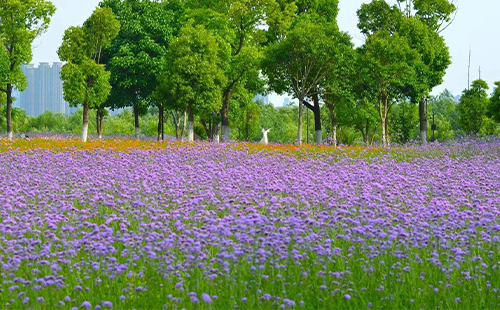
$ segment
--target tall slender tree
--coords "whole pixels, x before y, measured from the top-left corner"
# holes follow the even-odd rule
[[[138,138],[140,131],[139,116],[146,113],[149,104],[160,105],[164,103],[156,101],[153,94],[158,84],[158,78],[161,72],[162,60],[167,51],[170,40],[176,35],[181,27],[180,17],[183,13],[183,6],[181,2],[171,1],[162,2],[151,0],[102,0],[99,6],[111,8],[121,24],[120,32],[111,45],[103,50],[103,62],[111,73],[110,82],[112,86],[112,90],[106,104],[113,109],[132,107],[134,115],[135,136]],[[164,110],[159,108],[160,114]],[[164,118],[161,114],[159,120]]]
[[[473,81],[471,87],[463,91],[458,107],[460,117],[459,120],[461,128],[468,134],[478,134],[482,127],[484,122],[489,103],[488,96],[486,90],[489,90],[488,84],[483,80],[480,79]]]
[[[413,82],[416,75],[413,63],[419,62],[419,54],[409,46],[406,39],[401,37],[397,33],[392,34],[388,31],[380,31],[368,37],[367,41],[361,49],[360,63],[362,64],[362,68],[361,72],[365,79],[365,83],[375,92],[372,97],[377,102],[381,126],[381,134],[384,147],[389,146],[388,121],[389,111],[393,103],[401,94],[400,90],[406,85]]]
[[[102,136],[102,121],[100,122],[99,116],[103,115],[104,109],[103,104],[109,95],[111,88],[109,81],[110,73],[104,70],[104,65],[99,64],[101,57],[102,49],[110,45],[112,41],[117,35],[120,28],[120,24],[110,8],[97,8],[82,27],[71,27],[65,31],[62,44],[58,51],[60,59],[68,62],[62,67],[61,75],[63,82],[64,97],[71,105],[75,106],[79,104],[83,105],[82,141],[86,142],[88,133],[89,113],[89,108],[95,108],[98,112],[98,133]]]
[[[225,82],[225,78],[223,65],[229,53],[229,47],[219,45],[214,36],[201,25],[196,26],[188,25],[181,29],[178,37],[173,40],[164,60],[162,74],[157,92],[169,99],[169,104],[174,105],[177,110],[187,110],[188,118],[188,141],[194,141],[194,114],[211,113],[220,109],[220,99],[222,88]]]
[[[267,75],[270,88],[278,93],[293,93],[295,97],[299,100],[298,133],[297,138],[300,145],[302,142],[302,119],[304,102],[306,98],[312,98],[318,95],[321,91],[319,84],[330,74],[332,66],[335,64],[335,43],[329,35],[325,28],[312,22],[306,15],[301,20],[297,22],[293,29],[289,31],[284,39],[271,45],[266,51],[266,55],[263,65],[263,72]],[[315,103],[319,109],[319,103]]]
[[[425,113],[425,105],[426,95],[436,86],[440,84],[447,68],[451,62],[448,49],[440,33],[448,27],[453,20],[456,7],[452,1],[446,0],[397,0],[396,4],[391,6],[384,0],[373,0],[372,2],[362,5],[358,12],[359,21],[358,26],[362,33],[368,36],[382,30],[392,34],[398,32],[400,36],[406,38],[410,47],[416,50],[421,56],[421,62],[415,63],[415,72],[419,75],[411,84],[407,83],[402,91],[415,102],[419,103],[419,111],[421,139],[422,143],[427,143],[427,119]]]
[[[498,123],[500,123],[500,81],[496,81],[494,84],[496,86],[490,98],[490,102],[488,108],[488,116]]]
[[[13,103],[12,94],[13,89],[16,88],[21,91],[25,89],[26,85],[26,78],[21,70],[21,65],[29,63],[32,59],[32,49],[31,45],[35,38],[39,36],[48,29],[50,18],[55,12],[55,7],[50,1],[44,0],[0,0],[0,72],[3,66],[4,74],[0,75],[0,92],[5,93],[6,97],[6,121],[8,136],[9,140],[13,137],[12,114],[12,107]]]
[[[195,24],[202,25],[231,47],[231,53],[228,62],[228,66],[225,67],[226,83],[223,87],[222,104],[220,113],[221,127],[221,141],[230,141],[230,119],[229,115],[231,100],[240,91],[246,92],[256,85],[255,79],[259,79],[259,67],[262,56],[262,46],[266,40],[265,31],[260,27],[270,15],[271,10],[276,8],[274,0],[217,0],[215,1],[188,1],[186,18],[195,20]]]

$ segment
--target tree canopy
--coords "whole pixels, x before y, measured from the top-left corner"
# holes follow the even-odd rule
[[[60,59],[67,62],[63,67],[61,73],[61,77],[63,81],[64,97],[72,106],[83,105],[83,117],[82,140],[87,141],[88,125],[88,110],[93,108],[98,110],[98,116],[102,112],[104,103],[109,95],[111,88],[109,81],[110,73],[105,70],[104,65],[99,64],[103,48],[109,46],[120,30],[120,24],[110,8],[97,8],[82,27],[71,27],[66,30],[63,38],[63,42],[58,51]]]
[[[44,0],[0,0],[0,43],[2,44],[0,50],[0,92],[6,94],[6,111],[7,115],[6,122],[8,134],[11,140],[13,132],[11,116],[12,110],[12,91],[14,87],[21,91],[25,89],[26,85],[26,78],[21,70],[21,65],[29,63],[32,59],[32,49],[31,45],[34,39],[47,30],[49,25],[51,16],[55,13],[55,7],[50,1]]]

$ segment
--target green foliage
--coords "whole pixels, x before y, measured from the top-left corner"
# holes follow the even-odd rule
[[[84,59],[78,64],[71,62],[66,63],[61,70],[61,77],[63,81],[64,99],[69,102],[71,106],[78,106],[79,104],[88,103],[90,108],[96,108],[106,101],[111,89],[109,82],[110,73],[105,70],[103,65],[96,64],[93,60],[87,58]]]
[[[406,6],[404,9],[406,16],[411,16],[412,12],[415,12],[415,17],[424,22],[431,29],[436,32],[440,32],[451,20],[453,14],[457,9],[454,3],[456,1],[442,0],[397,0],[400,4],[405,2]]]
[[[394,105],[391,110],[389,119],[391,131],[391,140],[396,143],[403,144],[408,142],[416,137],[415,127],[416,129],[419,123],[418,112],[418,107],[406,101],[404,101]]]
[[[30,121],[29,130],[31,132],[58,132],[60,133],[69,132],[71,129],[68,119],[64,114],[58,113],[54,113],[50,111],[47,111],[34,118]],[[78,128],[79,131],[82,128]]]
[[[18,108],[14,107],[12,110],[12,122],[13,132],[29,132],[30,117],[28,117],[23,109]],[[5,128],[6,122],[7,110],[5,106],[0,106],[0,128]]]
[[[317,91],[317,86],[321,80],[327,76],[335,62],[335,45],[326,28],[316,24],[304,15],[295,25],[293,29],[289,31],[285,39],[277,43],[271,45],[266,51],[266,56],[263,62],[263,70],[268,78],[268,84],[271,89],[278,93],[293,93],[296,98],[302,99],[311,95]]]
[[[260,106],[260,115],[259,120],[260,128],[271,129],[271,130],[268,134],[268,138],[270,142],[288,143],[293,144],[297,135],[297,124],[298,106],[283,107],[278,109],[271,104],[270,104]],[[262,139],[262,132],[259,130],[255,136],[250,140],[259,141]]]
[[[435,98],[432,98],[429,102],[430,108],[434,113],[439,115],[445,119],[450,123],[451,129],[455,132],[460,131],[459,118],[459,114],[458,110],[457,105],[452,94],[448,90],[444,90],[442,93]]]
[[[44,132],[65,133],[80,134],[82,125],[83,109],[79,109],[69,116],[48,111],[36,117],[27,117],[23,109],[13,108],[13,123],[15,132]],[[126,109],[121,113],[114,116],[106,116],[104,121],[103,134],[109,136],[132,136],[134,133],[134,117],[130,109]],[[153,113],[148,113],[141,118],[141,122],[148,124],[143,132],[143,136],[156,137],[157,131],[156,115]],[[92,109],[89,113],[89,131],[92,132],[96,130],[96,111]],[[166,127],[167,134],[173,134],[174,132],[172,125]],[[0,125],[5,122],[5,118],[0,115]],[[5,110],[0,110],[1,115],[5,115]]]
[[[500,81],[498,81],[494,83],[496,86],[493,93],[490,98],[490,101],[487,114],[491,118],[496,122],[500,122]]]
[[[55,7],[50,1],[42,0],[0,0],[0,40],[2,47],[0,53],[0,91],[6,92],[5,85],[8,84],[15,85],[18,90],[23,91],[26,86],[26,79],[21,70],[21,65],[30,63],[32,56],[32,49],[31,45],[34,39],[47,30],[50,22],[50,18],[55,12]]]
[[[441,114],[435,114],[434,117],[434,121],[436,125],[436,129],[434,132],[434,136],[435,140],[439,141],[443,141],[455,138],[455,132],[449,119],[448,119],[444,116]],[[430,139],[432,140],[432,119],[428,124],[427,132],[431,133]]]
[[[484,123],[489,102],[486,90],[489,88],[486,82],[479,79],[472,82],[470,89],[464,90],[458,106],[460,116],[459,121],[461,127],[466,134],[478,134],[480,131]]]
[[[11,97],[13,88],[23,91],[26,86],[26,78],[21,70],[21,65],[30,63],[32,56],[32,49],[31,45],[35,38],[45,31],[46,31],[50,22],[50,18],[55,12],[55,7],[51,2],[44,0],[0,0],[0,93],[6,93],[6,126],[10,138],[12,138],[13,129],[12,118],[12,102]]]
[[[62,45],[58,50],[58,54],[62,61],[68,61],[63,67],[61,73],[61,77],[63,81],[64,97],[72,106],[76,106],[80,104],[88,103],[90,108],[98,108],[104,103],[109,95],[111,88],[109,81],[109,72],[105,71],[104,66],[99,64],[100,57],[102,49],[110,45],[112,40],[119,33],[120,25],[113,13],[109,8],[97,8],[89,18],[85,22],[83,27],[70,27],[65,32]]]
[[[419,56],[409,45],[406,39],[396,34],[392,35],[386,31],[381,31],[369,36],[365,44],[360,50],[360,62],[362,65],[361,73],[365,78],[364,82],[371,89],[376,90],[375,97],[382,95],[394,99],[401,96],[400,90],[413,81],[416,77],[415,68],[411,65],[420,60]]]
[[[484,136],[490,136],[494,135],[496,136],[500,135],[500,128],[498,122],[486,116],[483,118],[483,122],[479,132],[479,135]]]
[[[194,134],[200,138],[202,140],[207,140],[208,137],[206,132],[204,128],[200,123],[196,122],[195,124],[194,122]]]
[[[340,100],[338,105],[336,108],[339,122],[338,123],[341,128],[346,127],[351,127],[358,131],[361,137],[359,140],[368,145],[374,140],[380,122],[378,108],[367,98],[359,100]]]
[[[363,88],[368,90],[367,95],[370,101],[377,103],[381,125],[383,145],[387,147],[388,141],[388,118],[390,109],[396,99],[402,99],[401,89],[405,88],[415,80],[417,75],[413,64],[420,61],[418,53],[410,47],[407,40],[396,33],[391,35],[389,31],[380,31],[369,36],[365,44],[360,50],[360,62],[361,68],[360,73],[364,84]]]
[[[230,120],[233,128],[236,129],[237,135],[237,139],[241,141],[248,141],[251,139],[257,137],[261,133],[261,129],[259,125],[260,113],[260,109],[258,104],[247,98],[245,99],[239,98],[230,104]]]
[[[168,103],[174,109],[183,111],[189,108],[196,114],[204,114],[218,111],[221,107],[222,86],[225,82],[225,76],[222,68],[221,49],[214,36],[202,26],[193,26],[189,25],[181,29],[178,37],[171,42],[170,48],[165,58],[163,66],[163,72],[160,78],[160,84],[158,90],[161,96],[168,99]]]
[[[158,78],[161,72],[162,59],[166,53],[170,41],[177,33],[181,26],[178,20],[183,9],[180,3],[174,1],[162,2],[147,0],[143,1],[127,0],[104,0],[100,2],[101,7],[110,8],[117,17],[121,25],[119,34],[113,41],[110,47],[103,49],[102,62],[106,63],[106,67],[111,73],[110,82],[112,86],[112,92],[105,105],[114,109],[132,106],[139,115],[145,114],[153,92],[158,84]]]
[[[357,12],[358,18],[358,29],[364,34],[368,36],[381,31],[387,31],[392,34],[397,32],[400,24],[404,18],[398,7],[389,5],[385,0],[374,0],[369,3],[363,3]]]

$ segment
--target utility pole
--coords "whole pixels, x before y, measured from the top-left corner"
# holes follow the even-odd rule
[[[481,79],[481,66],[479,66],[479,79]]]
[[[468,68],[468,85],[467,89],[469,90],[470,88],[470,72],[471,56],[471,49],[469,45],[469,53]]]

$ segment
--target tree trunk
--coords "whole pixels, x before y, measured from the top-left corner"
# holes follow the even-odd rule
[[[186,131],[186,127],[187,113],[188,112],[184,111],[183,126],[181,133],[181,138],[180,138],[182,142],[184,140],[184,136]]]
[[[88,135],[89,116],[89,103],[87,102],[86,101],[83,105],[83,116],[82,135],[82,141],[85,142],[87,141]]]
[[[135,105],[134,104],[133,111],[134,115],[135,133],[135,139],[139,139],[140,132],[139,121],[139,110],[137,106]]]
[[[12,96],[12,84],[7,84],[7,90],[6,94],[7,98],[7,107],[6,105],[7,111],[6,119],[7,125],[8,139],[11,140],[13,139],[13,133],[12,114],[12,107],[13,103]]]
[[[369,137],[369,134],[370,124],[369,120],[366,120],[365,128],[366,134],[364,136],[364,141],[366,146],[369,146],[371,144],[368,137]]]
[[[175,134],[177,142],[179,139],[179,135],[180,121],[181,117],[180,112],[176,111],[175,114],[172,110],[171,115],[173,119],[175,130]]]
[[[250,123],[249,115],[248,111],[246,111],[245,120],[245,141],[248,141],[249,139],[249,121]]]
[[[99,139],[102,139],[103,127],[104,109],[100,108],[99,107],[96,111],[96,129]]]
[[[202,119],[201,122],[202,125],[205,131],[208,138],[210,138],[212,132],[211,129],[211,125],[212,127],[211,122],[212,122],[210,119],[208,126],[206,121]]]
[[[327,104],[330,116],[330,118],[332,125],[332,132],[331,136],[333,144],[336,148],[337,144],[337,122],[335,110],[334,111],[335,106],[332,104]]]
[[[381,120],[382,133],[382,137],[383,147],[387,147],[386,134],[385,130],[386,130],[385,124],[385,120],[383,117]]]
[[[188,137],[187,141],[189,142],[193,142],[194,140],[194,115],[191,105],[190,103],[187,109],[188,117]]]
[[[228,91],[227,91],[224,97],[223,106],[221,112],[221,121],[222,125],[221,140],[222,142],[226,142],[230,140],[229,118],[229,106],[230,100],[232,96],[232,91],[230,90]]]
[[[315,140],[317,144],[321,144],[322,142],[322,134],[321,117],[321,113],[319,101],[319,97],[316,93],[313,97],[313,100],[314,104],[313,109],[315,124]]]
[[[388,136],[388,113],[389,109],[388,102],[388,96],[387,92],[381,92],[379,95],[378,101],[379,107],[379,114],[381,122],[382,131],[382,135],[383,147],[387,147],[389,143]]]
[[[160,141],[161,141],[164,139],[163,134],[163,130],[164,114],[163,107],[160,103],[160,105],[158,105],[159,110],[158,127],[158,136],[157,140]]]
[[[389,131],[388,120],[388,114],[386,114],[385,119],[385,128],[386,140],[387,146],[390,146],[391,144]]]
[[[422,95],[421,101],[419,103],[419,109],[420,129],[420,135],[422,145],[427,143],[427,120],[425,110],[425,95]]]
[[[96,132],[99,138],[102,138],[99,135],[100,131],[99,124],[99,107],[96,111]]]
[[[298,145],[301,145],[302,143],[302,126],[303,102],[304,98],[305,97],[299,96],[299,106],[298,125],[298,134],[297,138],[298,142],[297,141]]]
[[[384,101],[384,96],[383,94],[379,94],[378,102],[379,106],[379,113],[381,124],[381,131],[382,137],[383,147],[386,147],[387,146],[386,135],[385,117],[384,106],[385,108]]]
[[[98,108],[96,112],[96,122],[97,132],[99,139],[102,139],[103,133],[103,125],[104,113],[104,109],[102,108]]]

